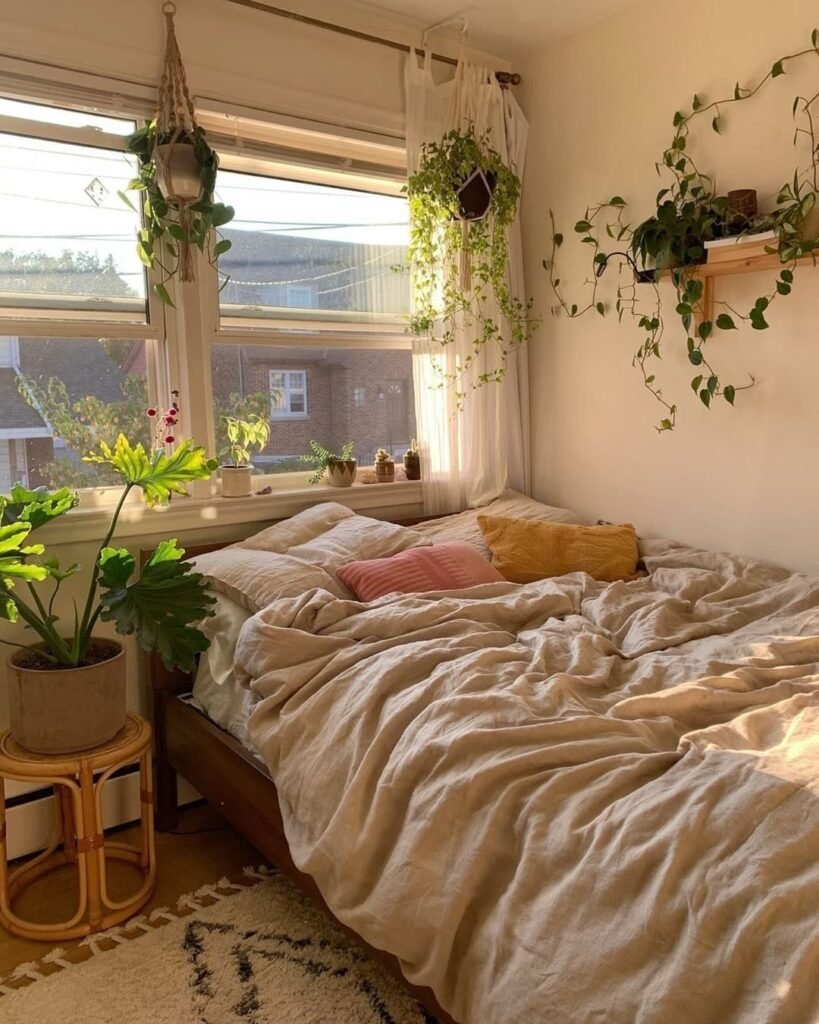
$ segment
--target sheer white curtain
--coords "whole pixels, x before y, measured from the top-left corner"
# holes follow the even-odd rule
[[[434,368],[427,342],[415,338],[413,358],[418,429],[424,477],[425,509],[428,514],[440,514],[486,504],[508,487],[529,493],[529,426],[527,356],[525,347],[511,354],[504,382],[488,384],[468,393],[463,411],[458,412],[452,388],[441,388],[441,375]],[[408,55],[406,71],[408,174],[418,169],[422,143],[439,140],[447,131],[472,126],[478,135],[488,130],[492,147],[523,177],[528,124],[511,91],[502,89],[491,71],[460,61],[454,79],[436,85],[429,56],[421,63],[413,52]],[[515,295],[525,300],[519,222],[510,231],[510,283]],[[456,342],[443,353],[444,371],[452,373],[457,359],[463,360],[470,353],[472,334],[456,331]],[[491,371],[498,364],[491,350],[473,368],[474,373]],[[499,308],[487,310],[503,324]]]

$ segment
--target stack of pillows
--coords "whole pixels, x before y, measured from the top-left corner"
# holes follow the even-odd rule
[[[470,543],[453,541],[406,550],[391,557],[351,562],[336,570],[337,575],[359,600],[367,602],[392,593],[417,593],[463,589],[481,584],[499,582],[527,583],[575,572],[585,572],[603,583],[634,578],[638,571],[639,554],[636,534],[631,524],[586,526],[478,514],[480,530],[492,557],[491,563]]]

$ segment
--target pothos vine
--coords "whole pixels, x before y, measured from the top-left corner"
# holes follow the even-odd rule
[[[819,195],[819,152],[815,122],[819,90],[811,96],[798,95],[793,101],[794,146],[804,139],[809,144],[810,164],[795,170],[792,180],[781,186],[773,213],[753,220],[746,229],[752,232],[775,230],[777,238],[766,251],[778,254],[782,264],[772,289],[757,298],[748,312],[742,312],[723,301],[712,303],[723,310],[711,320],[706,317],[705,286],[697,271],[706,256],[705,242],[731,234],[729,199],[717,193],[714,179],[700,170],[688,149],[692,127],[708,118],[712,130],[721,135],[725,126],[725,109],[754,98],[769,82],[786,74],[787,65],[809,56],[819,56],[819,30],[812,31],[811,46],[778,59],[764,77],[747,89],[737,83],[731,96],[708,102],[695,93],[690,112],[678,111],[673,116],[674,136],[655,166],[659,175],[669,174],[672,182],[657,194],[655,215],[634,227],[626,220],[627,202],[619,195],[587,208],[574,230],[591,250],[593,272],[588,299],[581,305],[566,300],[556,266],[557,252],[565,240],[552,219],[551,258],[543,261],[558,303],[552,311],[575,319],[594,312],[604,317],[610,310],[600,296],[600,279],[611,258],[622,258],[614,308],[620,323],[628,314],[644,337],[633,358],[644,385],[665,410],[656,430],[671,431],[676,426],[678,406],[665,397],[652,363],[659,359],[666,326],[660,280],[666,272],[676,292],[676,311],[687,337],[687,358],[697,371],[690,385],[707,409],[719,397],[733,406],[738,394],[755,386],[753,375],[742,386],[724,382],[711,360],[710,343],[722,332],[737,330],[740,322],[756,330],[768,329],[767,313],[773,301],[792,292],[795,268],[801,257],[818,255],[819,230],[807,227]],[[608,251],[610,241],[619,251]]]
[[[517,298],[508,282],[509,251],[508,232],[517,214],[522,183],[516,173],[490,145],[488,133],[477,135],[471,127],[461,131],[451,130],[438,142],[423,144],[419,169],[406,185],[412,224],[408,256],[414,293],[414,313],[410,321],[410,331],[428,342],[441,388],[452,386],[459,408],[463,405],[468,390],[503,381],[510,353],[526,342],[540,321],[532,315],[532,302]],[[491,204],[487,217],[466,222],[459,207],[459,188],[477,171],[481,171],[492,184]],[[469,340],[467,355],[455,360],[451,370],[445,369],[443,351],[454,345],[461,330]],[[481,359],[491,347],[495,355],[479,369]],[[465,284],[463,266],[469,267]]]

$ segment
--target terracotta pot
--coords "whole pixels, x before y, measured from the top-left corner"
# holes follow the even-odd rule
[[[357,460],[353,459],[347,460],[333,460],[328,463],[326,469],[326,481],[330,486],[339,487],[348,487],[352,485],[356,478],[357,468]]]
[[[25,660],[31,657],[27,651],[16,651],[8,659],[10,726],[12,736],[23,747],[33,752],[51,755],[73,753],[103,744],[114,737],[124,725],[126,714],[126,666],[124,648],[116,640],[92,639],[91,648],[102,660],[88,666],[76,668],[44,669],[25,666]]]
[[[250,466],[221,466],[220,470],[221,478],[221,489],[223,497],[245,497],[252,494],[252,470]]]

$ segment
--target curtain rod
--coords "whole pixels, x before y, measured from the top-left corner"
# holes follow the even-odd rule
[[[407,53],[414,52],[421,57],[425,54],[423,50],[406,44],[298,13],[255,0],[226,0],[226,2],[326,30]],[[496,71],[495,76],[501,86],[518,85],[521,81],[520,73]],[[455,67],[459,62],[454,58],[432,52],[432,59]]]

